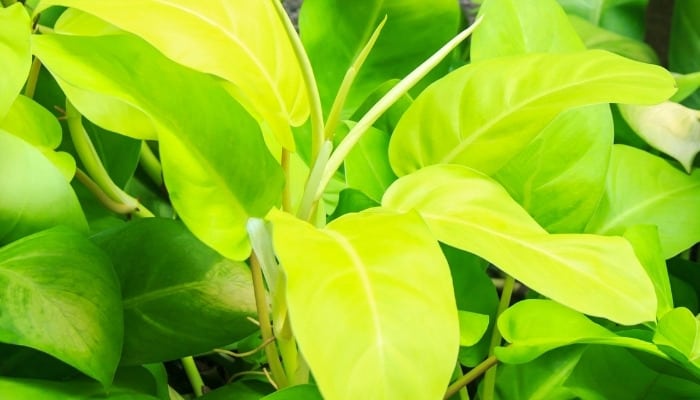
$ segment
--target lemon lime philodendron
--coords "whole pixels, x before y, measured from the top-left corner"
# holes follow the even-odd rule
[[[674,95],[678,81],[664,68],[626,58],[618,48],[586,49],[606,27],[591,28],[575,18],[624,11],[612,5],[593,11],[561,1],[484,0],[474,24],[461,28],[461,11],[456,1],[362,0],[353,5],[323,0],[306,0],[301,10],[298,35],[278,1],[217,0],[197,3],[179,0],[44,0],[0,7],[0,55],[8,67],[0,79],[0,163],[0,280],[4,311],[0,323],[5,359],[26,366],[48,357],[54,362],[43,376],[0,365],[0,392],[20,396],[126,395],[142,399],[177,398],[165,379],[164,361],[182,358],[195,394],[202,397],[370,399],[515,398],[519,392],[544,396],[609,395],[609,383],[596,386],[585,375],[605,360],[598,347],[650,357],[648,364],[629,362],[621,369],[659,371],[671,363],[684,370],[682,393],[700,393],[694,348],[680,332],[698,333],[692,311],[676,304],[667,262],[699,241],[700,179],[686,155],[683,170],[654,153],[614,142],[626,126],[609,105],[618,102],[632,129],[648,132],[655,116],[641,114]],[[207,394],[191,356],[202,355],[265,384],[242,379]],[[510,305],[515,286],[528,288],[533,298]],[[546,362],[568,366],[555,378],[547,374]],[[499,295],[489,271],[500,271],[505,281]]]

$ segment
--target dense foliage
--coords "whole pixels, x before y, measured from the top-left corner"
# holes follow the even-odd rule
[[[457,0],[305,1],[300,12],[299,35],[278,1],[90,0],[1,1],[0,15],[0,397],[16,399],[128,398],[169,400],[196,396],[205,399],[640,399],[700,398],[700,273],[696,244],[700,239],[700,173],[694,161],[700,141],[700,2],[676,0],[666,61],[644,42],[646,0],[484,0],[469,28]]]

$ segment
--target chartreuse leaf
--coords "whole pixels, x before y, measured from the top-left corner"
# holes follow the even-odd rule
[[[19,3],[5,8],[0,8],[0,59],[2,59],[2,73],[0,77],[0,119],[1,121],[19,93],[28,75],[31,63],[30,43],[31,23],[29,16],[25,10],[23,4]]]
[[[578,34],[585,44],[586,48],[606,50],[619,55],[635,60],[654,64],[658,64],[658,57],[653,49],[645,43],[600,27],[582,18],[575,15],[569,15],[570,21]]]
[[[700,171],[695,171],[689,175],[677,169],[661,158],[641,150],[617,144],[613,149],[611,164],[608,175],[606,191],[597,210],[586,227],[587,232],[609,235],[620,235],[629,227],[640,224],[652,224],[658,227],[662,252],[665,258],[669,258],[688,248],[700,240],[700,225],[687,222],[700,220],[700,208],[693,206],[700,203]]]
[[[674,305],[667,267],[661,249],[658,233],[658,227],[651,225],[638,225],[630,228],[624,232],[624,236],[632,245],[637,257],[651,279],[654,286],[657,299],[657,317],[660,317],[672,309]]]
[[[530,361],[553,349],[577,343],[592,343],[626,347],[643,351],[664,358],[668,358],[652,344],[637,338],[619,336],[611,331],[595,323],[583,315],[569,308],[550,300],[524,300],[510,307],[499,317],[498,327],[504,338],[511,345],[496,348],[496,356],[502,361],[509,363],[522,363]]]
[[[3,305],[3,312],[0,316],[0,342],[30,347],[45,352],[72,366],[105,385],[110,383],[119,361],[122,344],[123,322],[118,280],[107,257],[99,249],[78,233],[64,228],[53,228],[24,238],[0,249],[0,300]]]
[[[228,258],[239,260],[247,258],[251,251],[244,225],[250,216],[264,216],[270,207],[280,201],[283,178],[281,168],[268,151],[256,122],[228,94],[212,77],[175,64],[138,38],[128,35],[89,37],[42,35],[33,38],[33,49],[58,81],[66,85],[111,96],[136,105],[152,120],[160,141],[160,152],[166,186],[179,216],[196,236]],[[132,64],[139,59],[139,73],[135,74],[119,66]]]
[[[399,179],[387,190],[381,205],[399,211],[417,210],[440,241],[482,257],[534,290],[581,312],[630,325],[655,319],[656,299],[653,285],[637,259],[630,244],[622,238],[579,234],[549,234],[532,219],[508,194],[497,182],[477,171],[459,165],[440,165],[428,167]]]
[[[469,166],[490,174],[496,172],[525,147],[558,113],[572,107],[605,102],[639,103],[643,104],[656,103],[668,98],[675,90],[673,77],[662,68],[633,61],[599,50],[561,54],[533,54],[497,58],[474,63],[456,70],[422,92],[405,113],[392,136],[389,151],[392,168],[400,176],[432,164],[454,163]]]
[[[289,125],[300,126],[308,117],[309,107],[301,71],[283,23],[277,13],[273,2],[223,1],[192,2],[184,0],[115,0],[95,2],[88,0],[43,0],[34,12],[57,5],[75,8],[94,15],[119,28],[141,37],[175,62],[199,71],[214,75],[229,82],[227,86],[232,95],[272,131],[283,146],[289,149],[295,149],[294,139]],[[157,16],[160,22],[159,29],[153,29],[153,16]]]
[[[567,16],[555,0],[535,0],[526,2],[514,0],[489,0],[482,5],[479,10],[479,15],[484,16],[484,21],[473,34],[470,50],[471,61],[479,61],[491,58],[538,52],[547,53],[559,53],[586,49],[569,22]]]
[[[40,151],[23,140],[0,129],[0,170],[3,174],[0,180],[0,193],[5,193],[0,198],[0,246],[33,233],[58,225],[65,225],[80,231],[87,231],[87,224],[76,195],[65,177]]]
[[[475,313],[467,311],[459,310],[458,312],[460,331],[460,346],[468,347],[474,345],[479,342],[486,332],[489,326],[489,316],[487,315]]]
[[[700,26],[696,23],[700,18],[700,7],[695,1],[681,0],[674,3],[674,7],[669,46],[669,66],[672,71],[680,73],[691,73],[700,72],[700,34]],[[694,108],[700,108],[700,92],[696,91],[693,95],[684,101],[685,104]]]
[[[373,49],[360,70],[346,102],[346,117],[351,114],[371,92],[388,80],[402,78],[435,52],[458,32],[460,21],[460,10],[458,4],[450,0],[433,0],[428,8],[421,0],[356,0],[351,7],[340,1],[306,0],[301,8],[299,25],[303,42],[315,71],[324,110],[329,111],[345,74],[378,25],[386,16],[387,20]],[[434,79],[445,74],[449,68],[449,63],[443,62],[428,79]]]
[[[659,320],[654,338],[654,343],[662,350],[674,358],[682,362],[689,362],[695,365],[696,370],[700,372],[700,323],[692,312],[686,308],[676,308],[667,313]]]
[[[437,243],[416,213],[401,214],[376,209],[344,216],[332,222],[323,230],[278,211],[271,212],[268,217],[273,223],[274,246],[287,277],[287,298],[292,328],[322,394],[327,399],[402,399],[411,398],[430,399],[442,397],[452,373],[459,346],[459,326],[449,269]]]
[[[677,101],[679,102],[684,100],[693,93],[700,88],[700,72],[696,72],[687,74],[674,74],[675,79],[678,87],[678,90],[671,98],[672,101]]]
[[[700,149],[700,111],[689,108],[675,102],[664,102],[657,105],[650,106],[624,105],[619,105],[621,114],[630,127],[642,138],[653,147],[669,155],[679,161],[689,173],[692,169],[693,161]]]
[[[93,239],[110,257],[121,282],[124,308],[125,332],[121,364],[133,365],[169,360],[200,353],[240,340],[258,328],[246,319],[256,314],[255,303],[250,272],[245,264],[228,260],[200,242],[181,224],[168,219],[151,218],[130,223],[118,228],[96,235]]]

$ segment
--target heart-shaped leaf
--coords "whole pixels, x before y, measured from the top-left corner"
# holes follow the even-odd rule
[[[417,210],[439,240],[449,245],[475,254],[487,260],[536,291],[581,312],[606,318],[622,324],[633,324],[655,320],[656,297],[652,283],[637,259],[630,244],[622,238],[579,234],[549,234],[532,219],[508,194],[499,184],[487,176],[466,167],[455,165],[441,165],[428,167],[399,179],[387,191],[381,205],[399,211]]]
[[[4,306],[0,319],[0,341],[29,347],[45,352],[72,366],[105,385],[110,383],[119,361],[122,345],[123,322],[118,280],[108,259],[103,252],[78,233],[62,228],[53,228],[24,238],[0,249],[0,300]]]
[[[19,3],[5,8],[0,7],[0,57],[3,67],[0,79],[0,121],[3,118],[23,86],[29,72],[31,61],[30,45],[31,23],[29,16],[25,10],[23,4]]]
[[[454,163],[469,166],[489,174],[496,172],[525,147],[557,114],[572,107],[609,102],[652,104],[665,100],[676,90],[672,76],[660,67],[633,61],[599,50],[560,54],[531,54],[485,60],[462,67],[436,82],[420,94],[405,113],[392,136],[389,150],[391,165],[399,177],[428,165]]]
[[[172,60],[191,68],[220,77],[229,82],[229,91],[251,114],[255,115],[269,127],[283,146],[289,149],[296,148],[289,124],[300,126],[308,117],[309,107],[301,71],[285,28],[271,1],[258,2],[214,0],[202,2],[193,2],[184,0],[111,0],[95,2],[88,0],[43,0],[34,13],[56,5],[75,8],[94,15],[121,29],[140,36]],[[153,17],[158,15],[159,29],[153,29]]]
[[[437,243],[417,214],[391,213],[376,210],[346,215],[332,222],[324,229],[318,229],[287,214],[273,210],[269,216],[273,223],[274,246],[287,277],[287,298],[292,329],[324,397],[332,399],[433,399],[442,397],[451,376],[459,347],[459,326],[449,269]]]
[[[126,224],[122,227],[99,234],[92,238],[110,257],[121,282],[124,308],[124,346],[121,364],[134,365],[164,361],[204,352],[240,340],[258,328],[246,319],[256,313],[250,270],[244,263],[229,261],[199,241],[179,223],[168,219],[152,218]]]

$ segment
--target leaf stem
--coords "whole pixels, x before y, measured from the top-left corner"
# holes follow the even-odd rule
[[[83,171],[77,167],[75,175],[76,179],[84,185],[105,207],[114,212],[120,214],[128,214],[134,211],[131,207],[122,203],[113,200]]]
[[[495,367],[498,361],[496,357],[492,355],[483,361],[464,375],[449,385],[445,394],[444,399],[448,399],[481,375],[486,372],[487,373],[494,367]]]
[[[423,78],[475,30],[481,22],[481,17],[468,28],[461,32],[448,42],[386,93],[354,126],[332,154],[324,171],[321,179],[315,191],[314,199],[318,201],[335,173],[354,146],[369,129],[376,120],[402,96]]]
[[[201,397],[203,394],[204,383],[200,375],[193,357],[189,356],[181,359],[182,364],[184,368],[186,374],[192,386],[193,391],[196,397]]]
[[[321,180],[332,150],[332,143],[329,141],[325,141],[320,151],[310,172],[302,198],[297,213],[297,217],[304,220],[308,220],[311,218],[314,207],[320,198],[316,198],[315,195],[316,188],[320,185]]]
[[[261,267],[256,255],[253,251],[250,260],[258,318],[263,342],[271,341],[265,348],[266,357],[274,380],[280,388],[288,387],[288,380],[283,367],[281,363],[275,342],[270,338],[274,338],[270,321],[270,316]]]
[[[511,301],[515,280],[512,276],[506,274],[496,317],[496,322],[500,316],[509,306]],[[484,377],[483,385],[482,400],[493,400],[495,395],[496,373],[497,369],[495,365],[494,368],[488,370]],[[489,356],[494,357],[494,352],[496,347],[501,344],[502,336],[496,324],[495,323],[489,347]]]
[[[284,211],[291,212],[292,207],[291,202],[291,185],[290,162],[290,154],[288,150],[284,148],[282,148],[280,163],[284,174],[285,182],[282,194],[282,210]]]
[[[163,187],[164,184],[162,174],[162,167],[158,159],[149,146],[146,141],[142,141],[141,145],[139,163],[145,172],[154,183],[159,187]]]
[[[36,90],[38,78],[41,68],[41,62],[38,57],[34,57],[32,62],[27,81],[25,87],[24,95],[30,98],[33,98]]]
[[[311,160],[315,159],[321,147],[324,140],[324,128],[323,113],[320,96],[312,66],[298,34],[282,5],[282,2],[278,0],[270,0],[273,4],[280,20],[285,28],[286,32],[291,44],[304,79],[307,97],[310,103],[310,115],[312,131]]]

